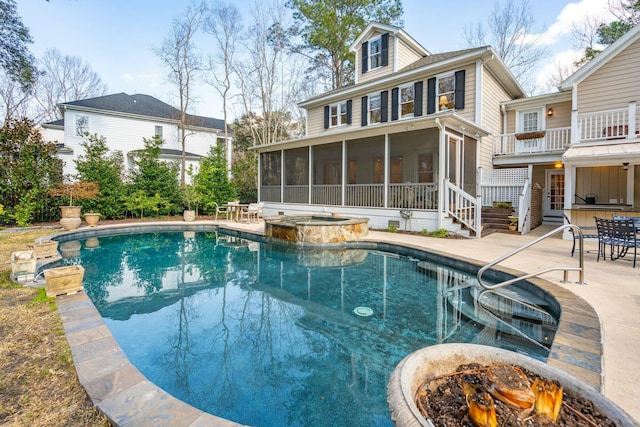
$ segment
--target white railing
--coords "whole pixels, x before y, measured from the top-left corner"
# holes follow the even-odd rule
[[[389,184],[389,196],[388,207],[393,208],[403,208],[420,210],[431,209],[437,209],[437,185],[434,183],[411,183],[407,184]]]
[[[584,113],[578,115],[580,141],[586,141],[608,139],[621,139],[626,138],[629,134],[629,109],[625,108],[590,113]]]
[[[522,134],[513,133],[498,135],[494,138],[494,155],[509,155],[528,154],[542,152],[564,151],[569,145],[571,141],[571,127],[564,127],[539,131],[545,135],[538,138],[517,139],[522,138]]]
[[[341,185],[312,185],[312,204],[319,205],[342,205],[341,194]]]
[[[459,222],[463,224],[473,232],[475,238],[481,238],[481,197],[474,197],[465,192],[460,188],[451,183],[445,177],[445,209],[449,216],[453,217]]]
[[[261,201],[276,202],[280,202],[281,196],[281,187],[278,185],[273,185],[267,186],[263,185],[260,189],[260,197]]]
[[[284,203],[305,203],[305,204],[309,202],[309,185],[285,185],[284,188]]]
[[[384,207],[384,184],[347,184],[345,190],[345,203],[347,206],[370,207]]]

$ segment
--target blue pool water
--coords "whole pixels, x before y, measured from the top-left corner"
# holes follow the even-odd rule
[[[442,342],[475,342],[515,349],[544,359],[548,351],[479,318],[474,318],[473,290],[461,286],[466,274],[393,254],[357,249],[325,250],[302,250],[244,240],[219,234],[174,232],[102,237],[82,242],[82,250],[66,254],[65,263],[81,263],[85,268],[84,287],[130,361],[150,380],[178,398],[204,411],[244,424],[258,426],[392,426],[386,400],[386,386],[391,372],[400,360],[417,349]],[[552,339],[552,333],[534,321],[532,336],[547,334],[540,341]],[[492,300],[492,305],[505,305],[504,300]],[[512,307],[511,318],[517,314]]]

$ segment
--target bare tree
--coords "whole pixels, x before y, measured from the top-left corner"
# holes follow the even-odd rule
[[[464,33],[465,39],[468,46],[475,47],[488,44],[492,46],[522,86],[531,88],[533,84],[532,77],[532,70],[537,63],[546,53],[545,49],[536,46],[537,38],[531,35],[534,22],[531,8],[527,0],[522,0],[518,3],[507,0],[502,6],[499,2],[494,3],[493,9],[485,24],[480,22],[475,26],[464,26]]]
[[[299,93],[306,84],[303,78],[304,66],[297,54],[290,54],[286,44],[285,28],[289,28],[290,13],[282,4],[275,2],[256,2],[252,15],[251,25],[243,38],[243,49],[246,55],[245,60],[237,63],[236,67],[238,82],[244,114],[256,120],[251,127],[253,143],[257,145],[275,142],[281,139],[283,135],[288,135],[288,131],[292,124],[291,112],[295,111]]]
[[[182,17],[174,19],[171,27],[161,46],[154,51],[169,71],[168,76],[169,81],[175,85],[178,91],[178,100],[180,115],[181,144],[182,148],[180,180],[181,186],[185,185],[186,152],[185,148],[187,133],[189,107],[194,100],[191,89],[198,75],[202,70],[202,59],[194,43],[194,39],[203,22],[207,6],[203,3],[191,3]]]
[[[12,119],[18,119],[24,117],[29,117],[29,105],[32,95],[31,90],[19,82],[14,78],[0,71],[0,112],[4,117],[4,124],[8,123]]]
[[[48,121],[62,119],[62,114],[57,107],[58,103],[78,100],[105,95],[107,91],[107,87],[102,81],[98,74],[92,70],[90,64],[77,56],[63,55],[58,49],[48,49],[40,60],[39,67],[43,74],[37,82],[34,100],[39,110],[39,118]]]
[[[206,80],[219,93],[223,101],[224,136],[226,148],[227,167],[231,175],[232,147],[228,134],[228,105],[232,83],[231,78],[234,71],[236,44],[242,30],[240,13],[235,6],[215,1],[209,10],[205,23],[205,31],[214,37],[217,55],[209,57],[209,68],[211,72],[211,79]]]

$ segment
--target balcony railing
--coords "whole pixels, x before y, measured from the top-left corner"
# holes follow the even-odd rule
[[[538,153],[553,152],[561,152],[567,149],[571,141],[571,127],[563,127],[544,130],[543,131],[526,133],[514,133],[497,135],[494,140],[494,156],[503,155],[514,155]]]
[[[578,114],[579,138],[579,142],[584,142],[604,140],[617,140],[631,138],[636,138],[638,135],[638,120],[635,103],[630,103],[628,108],[615,109],[590,113],[586,113]]]

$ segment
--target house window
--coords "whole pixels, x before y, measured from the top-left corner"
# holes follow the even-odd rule
[[[369,98],[368,112],[369,110],[369,119],[368,123],[370,124],[377,123],[381,123],[381,108],[382,104],[381,99],[381,95],[379,94],[377,95],[371,95],[367,98]]]
[[[400,102],[401,118],[414,117],[415,97],[415,87],[412,83],[410,86],[402,87],[400,89]]]
[[[536,131],[540,129],[539,116],[539,111],[530,111],[526,112],[521,112],[521,132],[529,132]]]
[[[371,70],[382,66],[382,38],[378,38],[369,42],[368,47],[369,45],[369,50],[370,68]]]
[[[76,136],[84,136],[86,132],[87,134],[89,131],[89,123],[88,116],[82,115],[76,115],[75,118],[75,132]]]
[[[163,127],[161,126],[155,126],[155,130],[154,135],[162,139],[163,135]]]
[[[331,127],[339,126],[347,124],[347,106],[346,102],[344,103],[335,104],[330,106],[330,121]]]
[[[455,96],[455,81],[454,74],[438,77],[437,82],[437,89],[438,111],[442,111],[454,108]]]

